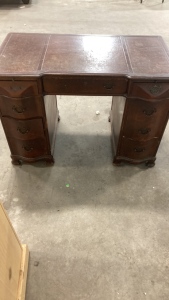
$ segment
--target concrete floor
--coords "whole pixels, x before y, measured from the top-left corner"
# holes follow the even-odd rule
[[[111,103],[111,97],[67,97],[63,96],[58,98],[58,102],[61,118],[58,130],[55,152],[54,156],[56,161],[54,167],[45,167],[43,163],[33,165],[13,166],[10,161],[10,154],[2,127],[0,126],[0,196],[21,241],[28,244],[30,251],[30,259],[27,286],[26,300],[163,300],[169,300],[169,157],[169,126],[165,132],[158,153],[156,165],[153,169],[148,169],[144,166],[135,166],[125,165],[121,168],[112,166],[112,158],[110,140],[110,125],[107,121],[108,114]],[[137,1],[125,1],[119,2],[103,0],[99,1],[53,0],[33,0],[29,6],[19,5],[0,6],[0,44],[8,32],[41,32],[89,34],[129,34],[162,35],[169,47],[169,4],[168,0],[161,4],[161,0],[146,0],[142,5]],[[95,111],[100,110],[100,115],[96,116]]]

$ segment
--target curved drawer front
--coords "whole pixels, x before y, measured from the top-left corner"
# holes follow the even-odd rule
[[[36,81],[15,81],[9,80],[11,81],[0,81],[0,95],[5,95],[9,97],[22,97],[22,96],[26,97],[34,95],[38,95],[38,85]]]
[[[11,98],[4,96],[0,96],[0,111],[2,116],[10,116],[14,118],[21,119],[31,118],[44,115],[43,101],[43,97],[39,97],[19,98]]]
[[[32,140],[27,140],[25,141],[17,139],[10,137],[8,137],[8,140],[12,155],[17,155],[28,158],[35,158],[43,155],[50,154],[47,148],[47,145],[45,139],[41,138],[36,139]]]
[[[165,100],[160,102],[156,102],[150,103],[146,101],[134,99],[127,99],[126,107],[125,120],[125,125],[123,131],[123,136],[128,137],[132,139],[139,140],[147,140],[156,137],[160,137],[163,131],[168,119],[169,111],[169,101]]]
[[[129,138],[135,140],[144,141],[152,139],[158,137],[160,138],[161,131],[160,130],[157,125],[155,129],[151,124],[147,124],[143,122],[144,123],[138,123],[134,125],[136,126],[126,126],[126,127],[123,132],[123,137]]]
[[[2,119],[1,120],[5,130],[5,132],[8,137],[12,137],[17,138],[22,140],[33,139],[44,136],[44,131],[43,122],[41,118],[38,119],[38,118],[30,120],[18,120],[6,117],[2,117]]]
[[[44,76],[43,79],[43,83],[44,91],[46,94],[50,93],[54,94],[71,95],[122,95],[126,93],[127,89],[127,79],[123,78],[104,77],[92,76],[61,76],[55,77],[51,75],[52,76]]]
[[[164,83],[159,82],[155,83],[151,82],[132,82],[129,89],[128,94],[129,97],[136,97],[144,99],[156,99],[165,98],[169,98],[169,82]]]
[[[138,160],[150,158],[154,156],[155,156],[156,153],[160,142],[158,139],[151,140],[146,142],[141,142],[130,140],[126,138],[123,137],[120,146],[120,150],[118,153],[118,155],[122,157],[126,157],[131,159]]]

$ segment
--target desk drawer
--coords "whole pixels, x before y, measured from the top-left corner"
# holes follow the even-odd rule
[[[0,95],[4,95],[10,97],[22,97],[22,96],[26,97],[34,95],[38,95],[39,91],[38,90],[38,86],[37,81],[14,81],[10,80],[12,81],[0,81]]]
[[[130,140],[124,137],[123,137],[120,145],[120,149],[118,152],[118,156],[125,157],[136,160],[146,159],[149,158],[154,157],[157,151],[160,141],[157,139],[155,139],[148,141],[145,142],[137,141]]]
[[[151,103],[143,100],[133,99],[127,99],[126,102],[125,120],[124,123],[123,136],[128,137],[132,139],[139,140],[147,140],[156,137],[160,138],[162,134],[166,124],[168,120],[169,110],[169,101],[165,100]]]
[[[44,131],[43,122],[41,118],[34,119],[30,120],[18,120],[6,117],[2,117],[2,119],[1,119],[5,132],[8,137],[12,137],[17,138],[22,140],[26,140],[33,139],[40,137],[44,137]]]
[[[44,97],[39,97],[19,98],[11,98],[4,96],[0,96],[0,111],[2,116],[8,116],[19,119],[34,118],[32,117],[42,116],[44,115],[43,98]]]
[[[129,89],[128,93],[128,97],[135,97],[145,99],[154,99],[169,98],[169,82],[162,83],[160,82],[152,83],[154,82],[132,82]]]
[[[8,137],[8,140],[12,155],[17,155],[28,158],[32,158],[41,157],[39,156],[50,154],[47,148],[47,144],[45,139],[41,138],[31,140],[27,140],[25,141],[17,139],[10,137]]]
[[[43,79],[44,92],[47,94],[49,93],[63,95],[122,95],[126,93],[127,89],[127,79],[123,78],[104,77],[90,76],[61,76],[55,77],[51,75],[52,76],[44,76]]]

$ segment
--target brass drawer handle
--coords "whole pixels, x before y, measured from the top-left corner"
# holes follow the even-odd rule
[[[113,89],[114,85],[113,83],[107,83],[104,85],[104,89],[105,87],[108,91],[109,90]]]
[[[138,147],[134,149],[135,152],[140,153],[145,151],[145,148],[143,147]]]
[[[18,127],[17,130],[18,131],[22,134],[25,134],[29,132],[31,130],[24,127],[22,128]]]
[[[139,133],[143,135],[147,134],[152,130],[148,128],[141,128],[140,130],[139,128]]]
[[[22,147],[25,151],[29,152],[33,150],[33,147],[29,146],[22,146]]]
[[[160,92],[162,88],[161,85],[155,84],[149,88],[150,93],[154,95],[159,93]]]
[[[19,107],[13,106],[12,109],[14,111],[17,113],[21,114],[21,113],[25,112],[26,109],[23,107]]]
[[[150,116],[154,113],[156,112],[156,108],[151,108],[153,109],[144,109],[143,112],[145,115]]]

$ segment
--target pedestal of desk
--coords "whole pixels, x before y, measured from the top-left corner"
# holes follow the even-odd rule
[[[0,97],[0,103],[1,121],[4,129],[11,153],[12,163],[15,164],[20,164],[23,162],[31,163],[32,162],[43,160],[49,163],[54,163],[53,155],[57,124],[59,119],[59,115],[56,96],[43,96],[36,91],[36,81],[29,82],[23,81],[15,82],[14,91],[12,90],[13,86],[11,81],[7,82],[3,82],[3,91],[0,85],[2,95]],[[12,98],[10,93],[14,93]]]
[[[119,97],[113,97],[111,110],[110,114],[111,128],[111,134],[114,157],[113,163],[118,166],[122,162],[128,162],[134,164],[142,163],[145,162],[148,167],[154,166],[157,152],[162,136],[168,120],[168,106],[169,108],[168,100],[158,100],[148,101],[139,99]]]

